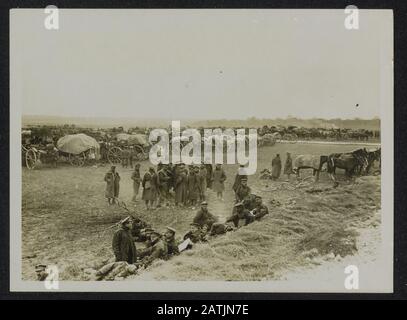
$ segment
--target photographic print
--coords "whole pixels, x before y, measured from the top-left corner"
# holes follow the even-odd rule
[[[353,6],[341,9],[233,10],[60,9],[50,6],[42,9],[11,9],[10,14],[10,117],[11,209],[10,213],[11,287],[12,291],[293,292],[393,292],[393,18],[391,10],[360,10]]]

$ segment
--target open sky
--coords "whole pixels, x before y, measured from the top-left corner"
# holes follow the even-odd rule
[[[185,118],[208,119],[234,118],[243,119],[248,117],[269,118],[292,116],[302,118],[372,118],[380,115],[381,42],[384,36],[381,27],[383,19],[391,16],[378,11],[363,11],[360,15],[360,30],[347,30],[344,26],[345,14],[343,10],[80,10],[60,10],[59,30],[46,30],[44,26],[45,12],[41,9],[31,10],[19,9],[11,12],[11,44],[12,74],[19,85],[23,115],[51,115],[77,117],[113,117],[181,119]]]

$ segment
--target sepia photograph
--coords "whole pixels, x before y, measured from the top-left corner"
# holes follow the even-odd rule
[[[391,10],[360,10],[353,6],[333,10],[253,10],[239,9],[217,10],[65,9],[49,6],[44,9],[11,9],[10,14],[10,195],[10,270],[11,290],[21,291],[264,292],[393,292],[393,16]]]

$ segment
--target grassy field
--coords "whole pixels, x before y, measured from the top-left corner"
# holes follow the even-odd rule
[[[350,151],[361,146],[343,145],[279,144],[259,149],[257,174],[249,178],[249,184],[255,193],[262,195],[266,205],[273,199],[279,201],[282,205],[271,207],[271,214],[260,221],[226,235],[218,237],[207,244],[196,245],[194,249],[165,262],[160,261],[133,278],[154,279],[199,280],[256,280],[280,278],[287,270],[307,264],[311,256],[331,254],[343,256],[356,253],[357,229],[366,221],[373,218],[375,213],[380,207],[380,176],[359,177],[354,181],[339,179],[341,185],[336,189],[332,189],[332,184],[326,173],[322,173],[319,184],[287,189],[284,176],[280,181],[273,182],[258,179],[260,170],[271,167],[271,158],[279,152],[284,162],[286,152],[291,152],[292,156],[300,154],[325,154]],[[23,279],[35,279],[34,266],[39,263],[58,265],[61,271],[59,279],[74,280],[84,279],[83,269],[97,265],[112,257],[111,240],[115,229],[110,227],[126,215],[125,210],[116,206],[108,206],[104,196],[105,185],[103,178],[108,167],[90,167],[76,168],[64,165],[56,169],[45,166],[32,171],[23,168],[22,230],[23,252]],[[186,232],[196,210],[188,209],[163,208],[147,212],[140,201],[132,210],[156,228],[161,230],[168,225],[177,229],[180,237]],[[227,175],[225,201],[217,200],[212,191],[208,191],[209,210],[222,219],[231,213],[233,202],[233,194],[231,187],[238,165],[224,165]],[[131,169],[117,168],[122,177],[120,196],[130,207],[132,194]],[[143,162],[141,168],[142,175],[146,170],[149,163]],[[304,170],[301,177],[311,175],[310,171]],[[373,222],[374,227],[380,224],[380,220]],[[296,184],[293,176],[291,183]]]

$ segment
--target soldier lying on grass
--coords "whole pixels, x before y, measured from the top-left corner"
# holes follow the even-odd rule
[[[136,274],[138,267],[134,264],[129,264],[123,260],[118,262],[112,262],[105,265],[93,274],[91,272],[89,280],[94,280],[98,281],[103,280],[111,280],[109,281],[117,280],[121,280],[125,278],[130,275]]]

